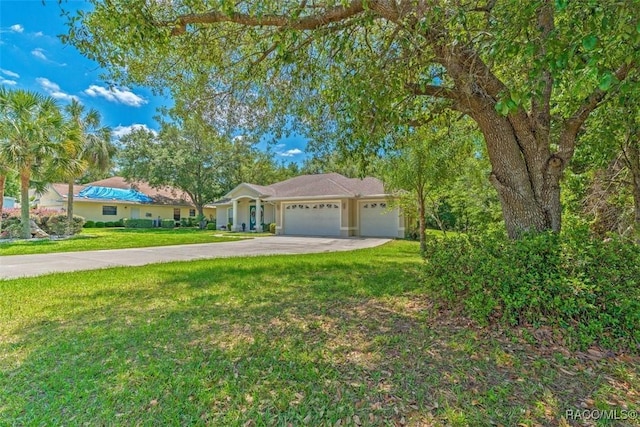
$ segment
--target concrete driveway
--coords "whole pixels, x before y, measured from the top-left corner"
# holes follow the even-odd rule
[[[345,251],[374,247],[390,241],[383,238],[348,238],[274,236],[228,242],[127,249],[57,253],[38,255],[24,255],[0,256],[0,279],[7,279],[30,276],[36,276],[51,273],[98,269],[119,266],[138,266],[155,263],[229,257],[235,257],[284,254],[300,254]]]

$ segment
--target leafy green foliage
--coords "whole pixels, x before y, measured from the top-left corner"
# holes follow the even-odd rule
[[[86,228],[94,228],[95,226],[95,221],[89,220],[87,220],[84,225],[83,227]]]
[[[276,230],[276,223],[270,223],[269,226],[269,231],[271,234],[275,234]]]
[[[79,233],[82,229],[85,222],[84,218],[76,215],[73,216],[73,223],[69,226],[67,215],[53,215],[49,216],[45,216],[41,217],[38,223],[44,231],[50,234],[61,236],[64,235],[73,235]]]
[[[175,220],[171,219],[163,219],[161,222],[161,227],[164,228],[172,229],[175,228]]]
[[[217,229],[216,222],[208,222],[206,228],[208,230],[215,230]]]
[[[428,242],[425,271],[426,283],[431,293],[445,304],[471,316],[480,323],[498,322],[505,325],[551,326],[563,330],[567,341],[575,347],[583,348],[593,344],[640,353],[640,248],[629,241],[618,239],[603,241],[591,237],[587,229],[577,227],[560,235],[549,233],[528,236],[516,241],[507,240],[502,234],[464,235]]]
[[[153,228],[154,224],[152,219],[140,218],[136,219],[126,219],[124,220],[124,224],[125,228]],[[172,219],[172,226],[176,224],[175,223]],[[165,221],[164,219],[163,222]]]
[[[95,228],[105,228],[106,225],[104,221],[96,221],[95,224]]]

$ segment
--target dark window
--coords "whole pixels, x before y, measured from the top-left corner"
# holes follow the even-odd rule
[[[117,214],[117,206],[103,206],[102,209],[102,215],[111,215],[116,216]]]
[[[191,217],[195,217],[196,215],[196,210],[194,209],[190,209],[189,212],[189,216]]]
[[[175,221],[180,221],[181,218],[180,213],[180,209],[178,208],[174,208],[174,212],[173,217]]]

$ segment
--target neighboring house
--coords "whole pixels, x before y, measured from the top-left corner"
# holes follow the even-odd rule
[[[376,178],[352,179],[336,173],[329,174],[305,175],[293,178],[267,186],[242,183],[228,193],[225,198],[214,203],[217,208],[217,225],[219,229],[230,223],[235,231],[242,230],[243,223],[246,230],[254,230],[262,224],[276,223],[276,234],[323,236],[359,236],[404,237],[404,218],[398,207],[392,206],[389,202],[392,196],[385,193],[382,182]]]
[[[16,207],[16,198],[7,196],[4,196],[3,199],[3,208],[8,209]]]
[[[74,185],[74,214],[93,221],[116,221],[122,218],[173,219],[177,222],[184,218],[196,217],[197,211],[185,193],[179,190],[166,187],[161,189],[152,188],[147,182],[127,183],[123,177],[112,177],[83,185]],[[37,207],[62,210],[66,210],[67,202],[68,184],[49,184],[45,191],[38,196]],[[204,213],[207,218],[215,218],[215,207],[205,207]]]

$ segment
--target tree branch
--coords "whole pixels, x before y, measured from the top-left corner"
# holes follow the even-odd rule
[[[457,101],[459,97],[457,92],[452,89],[440,86],[434,85],[421,85],[414,83],[408,83],[404,85],[409,91],[415,95],[424,96],[430,96]]]
[[[571,158],[575,149],[576,139],[577,134],[589,115],[602,103],[609,92],[596,88],[583,102],[574,113],[564,121],[562,133],[560,137],[558,155],[566,164]],[[635,62],[621,65],[614,74],[618,81],[622,81],[626,78],[630,71],[636,67]]]
[[[548,68],[542,71],[539,80],[543,89],[541,95],[533,98],[532,103],[531,113],[533,121],[533,127],[539,142],[547,147],[549,141],[548,137],[551,121],[551,98],[554,79]],[[547,55],[546,41],[551,37],[554,30],[554,7],[549,0],[547,0],[538,11],[538,25],[541,35],[541,41],[539,50],[535,58],[540,61]]]
[[[174,21],[165,25],[173,26],[172,35],[179,35],[186,32],[186,26],[190,24],[210,24],[223,22],[238,23],[246,26],[265,27],[285,27],[300,30],[312,30],[352,17],[365,11],[364,2],[355,0],[346,6],[339,6],[327,9],[324,13],[295,19],[285,15],[266,15],[258,17],[240,13],[235,13],[227,14],[217,11],[211,11],[203,13],[188,14],[180,16]]]

